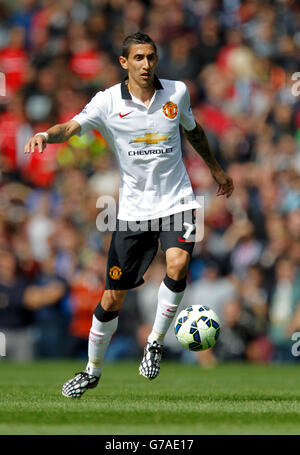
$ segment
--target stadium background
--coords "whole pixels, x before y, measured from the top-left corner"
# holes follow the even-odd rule
[[[205,238],[195,249],[188,278],[188,286],[183,304],[205,304],[216,310],[222,320],[222,334],[215,350],[200,354],[189,353],[180,349],[172,334],[168,334],[166,358],[210,366],[223,361],[278,362],[299,360],[291,352],[291,335],[300,330],[300,133],[300,98],[292,90],[292,74],[300,70],[300,9],[296,1],[214,0],[197,1],[163,0],[144,1],[134,0],[57,0],[7,2],[2,0],[0,4],[0,70],[6,77],[6,96],[0,96],[0,330],[6,336],[6,359],[26,362],[32,359],[68,358],[85,359],[91,316],[103,288],[107,251],[111,235],[98,232],[95,221],[99,211],[96,207],[97,197],[108,194],[117,197],[119,174],[116,161],[102,137],[95,131],[81,138],[74,137],[64,144],[49,145],[43,154],[23,155],[24,144],[32,134],[68,120],[78,113],[95,93],[120,81],[124,76],[118,64],[121,42],[127,34],[140,30],[149,34],[158,45],[160,61],[158,72],[159,77],[184,80],[188,86],[195,118],[204,127],[215,155],[234,180],[235,190],[230,199],[216,197],[216,186],[203,162],[183,139],[184,160],[196,194],[205,196]],[[164,258],[160,253],[148,272],[143,286],[128,293],[118,329],[105,360],[139,359],[154,316],[157,290],[164,275]]]

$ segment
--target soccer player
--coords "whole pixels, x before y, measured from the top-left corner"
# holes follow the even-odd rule
[[[213,155],[202,127],[195,122],[190,105],[189,93],[184,82],[159,79],[155,74],[158,58],[156,45],[148,35],[138,32],[124,39],[120,64],[129,74],[124,81],[96,94],[83,110],[70,121],[53,126],[45,132],[38,133],[27,142],[24,153],[34,152],[36,146],[41,153],[48,143],[59,143],[67,141],[73,134],[83,134],[91,128],[98,130],[107,140],[118,159],[121,178],[119,198],[119,211],[108,255],[105,291],[94,312],[88,346],[88,362],[85,370],[77,374],[63,385],[62,392],[65,397],[80,398],[85,391],[96,386],[101,376],[103,358],[110,341],[117,328],[118,318],[127,290],[139,286],[144,282],[143,276],[156,255],[159,241],[166,256],[166,275],[159,288],[157,309],[153,329],[149,336],[139,368],[140,374],[151,380],[159,374],[165,334],[170,326],[184,293],[188,268],[195,241],[188,241],[194,229],[194,209],[199,207],[183,162],[180,141],[180,124],[183,128],[185,136],[205,162],[218,186],[217,195],[230,196],[233,190],[233,180],[223,171]],[[174,218],[179,215],[193,222],[181,224],[179,232]],[[134,229],[129,222],[140,223],[140,230]],[[168,218],[169,230],[164,224]]]

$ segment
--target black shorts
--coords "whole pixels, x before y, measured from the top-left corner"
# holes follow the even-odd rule
[[[190,235],[195,235],[195,215],[194,210],[187,210],[187,211],[154,220],[148,221],[134,222],[134,226],[129,222],[117,220],[117,224],[116,229],[113,233],[109,250],[108,257],[105,289],[118,290],[125,290],[137,287],[144,283],[143,276],[152,262],[158,250],[158,241],[160,240],[162,250],[165,252],[168,248],[175,247],[188,251],[191,256],[195,242],[189,240]]]

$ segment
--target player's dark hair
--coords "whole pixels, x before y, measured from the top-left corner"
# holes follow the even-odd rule
[[[127,36],[124,40],[122,46],[122,56],[126,58],[128,58],[130,51],[130,46],[134,44],[151,44],[155,52],[156,55],[157,53],[157,48],[154,42],[149,36],[145,34],[140,32],[135,33]]]

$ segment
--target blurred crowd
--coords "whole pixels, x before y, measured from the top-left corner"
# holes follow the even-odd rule
[[[6,334],[7,358],[23,361],[33,358],[86,358],[87,340],[93,311],[100,299],[104,286],[106,259],[111,233],[98,231],[96,224],[98,198],[103,195],[118,197],[119,174],[117,162],[104,139],[95,130],[81,137],[74,136],[67,143],[48,145],[44,154],[23,155],[24,145],[33,134],[70,119],[79,112],[96,92],[119,82],[125,76],[117,62],[124,36],[139,30],[149,34],[157,44],[160,61],[157,73],[159,77],[183,80],[189,88],[194,116],[206,131],[212,150],[223,167],[234,179],[235,191],[229,199],[216,196],[216,186],[207,167],[183,138],[183,158],[196,194],[205,196],[205,229],[203,241],[196,244],[191,262],[187,288],[182,305],[204,304],[215,310],[221,319],[222,329],[220,338],[214,349],[198,354],[182,350],[170,329],[166,339],[166,357],[210,366],[222,361],[246,360],[256,362],[298,360],[291,353],[291,335],[300,330],[300,99],[293,74],[300,70],[300,8],[297,0],[80,0],[0,0],[0,313],[0,331]],[[119,328],[107,352],[106,361],[140,356],[154,319],[158,287],[165,274],[164,254],[159,253],[145,276],[145,284],[129,292],[120,315]]]

